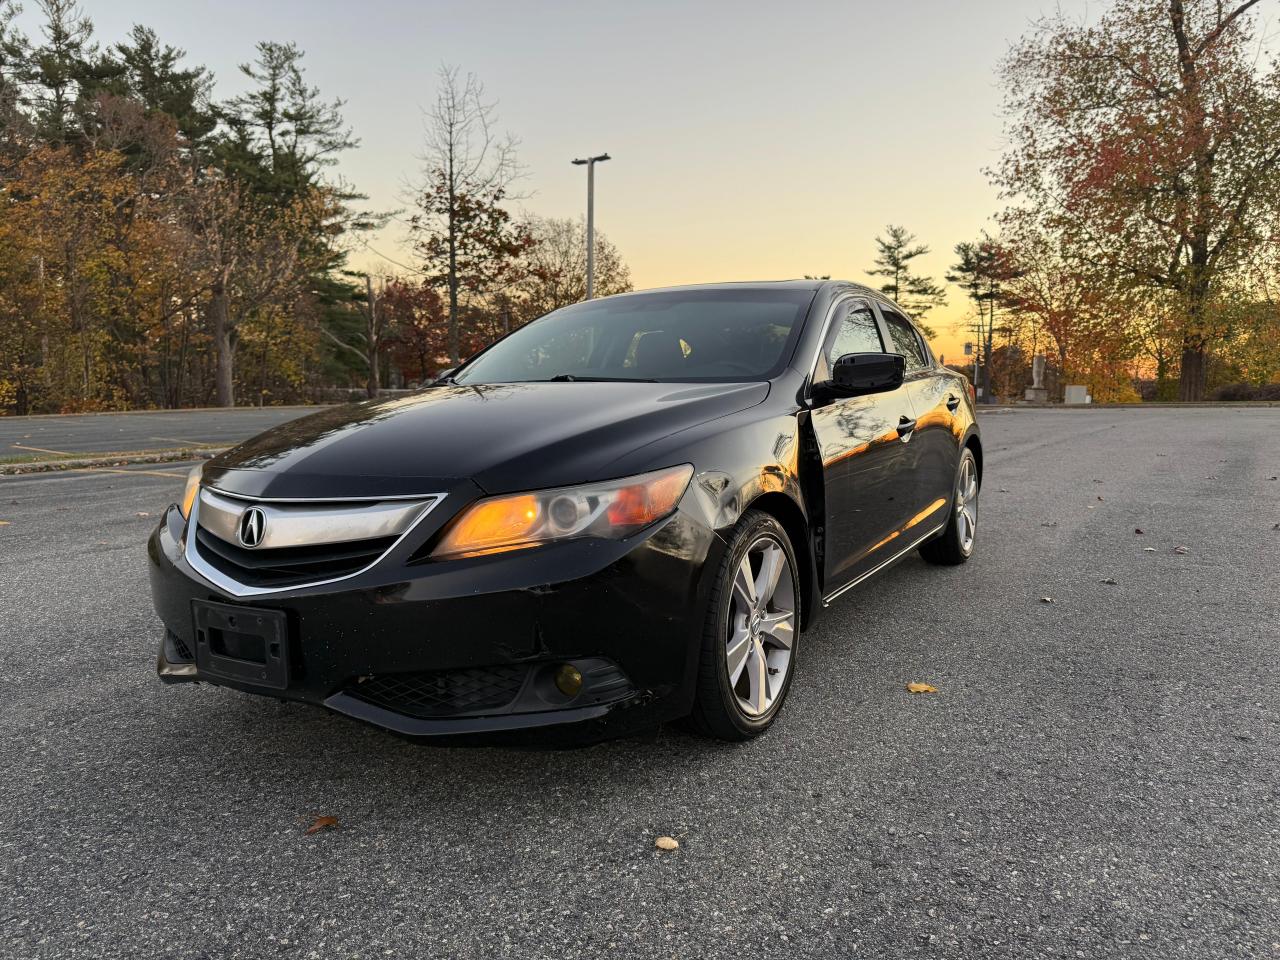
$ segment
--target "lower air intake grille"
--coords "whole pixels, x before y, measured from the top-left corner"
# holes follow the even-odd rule
[[[396,674],[374,677],[352,686],[350,693],[367,702],[401,714],[421,718],[454,716],[500,709],[511,703],[521,691],[529,668],[523,665],[467,669],[443,672]]]
[[[396,537],[386,537],[342,543],[254,550],[244,549],[222,540],[197,524],[196,539],[200,556],[223,574],[243,584],[262,587],[280,587],[326,580],[354,573],[373,563],[395,542]]]

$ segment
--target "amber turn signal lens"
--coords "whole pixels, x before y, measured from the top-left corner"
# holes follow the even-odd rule
[[[184,520],[189,519],[192,507],[199,490],[202,473],[203,463],[192,470],[188,475],[182,500],[179,505],[181,514]]]
[[[538,498],[527,494],[484,501],[471,508],[448,533],[436,552],[454,554],[482,552],[522,542],[539,524],[540,510]]]

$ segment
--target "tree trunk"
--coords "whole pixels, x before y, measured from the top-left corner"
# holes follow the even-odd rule
[[[460,342],[458,316],[458,288],[456,239],[453,222],[453,214],[451,210],[449,230],[449,265],[448,276],[449,298],[448,347],[451,366],[456,367],[460,361]]]
[[[1178,400],[1185,402],[1194,402],[1203,400],[1205,396],[1207,377],[1207,353],[1204,343],[1195,338],[1186,338],[1183,344]]]
[[[210,317],[214,343],[215,359],[215,388],[217,405],[223,407],[235,407],[233,376],[233,361],[231,335],[225,281],[217,280],[211,287]]]
[[[367,343],[368,369],[367,394],[369,398],[376,398],[380,391],[379,350],[379,336],[377,310],[378,304],[373,290],[371,278],[366,274],[366,287],[368,314]]]

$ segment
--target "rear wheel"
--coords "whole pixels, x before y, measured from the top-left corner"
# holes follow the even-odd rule
[[[948,524],[941,535],[918,548],[921,555],[928,562],[941,565],[957,565],[965,563],[973,553],[976,540],[979,486],[976,460],[971,449],[966,446],[961,454]]]
[[[696,699],[690,722],[698,732],[725,740],[742,741],[762,733],[775,719],[788,692],[794,671],[796,638],[800,620],[800,585],[793,547],[782,525],[768,513],[752,510],[742,517],[720,566],[709,602],[702,641]]]

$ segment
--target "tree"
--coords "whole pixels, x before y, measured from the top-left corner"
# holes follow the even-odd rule
[[[432,285],[401,279],[391,279],[384,287],[380,299],[391,355],[407,381],[421,383],[428,381],[438,370],[447,365],[447,315],[442,299]]]
[[[929,310],[944,305],[946,301],[944,289],[930,278],[912,273],[910,269],[911,261],[929,253],[929,247],[922,244],[914,245],[916,237],[901,226],[887,225],[886,230],[887,238],[876,236],[877,253],[874,269],[867,271],[868,275],[885,278],[886,282],[880,287],[881,291],[909,312],[928,337],[935,337],[935,332],[923,323],[923,317]]]
[[[980,367],[984,402],[992,402],[990,360],[993,354],[993,341],[996,324],[997,309],[1004,297],[1004,285],[1016,272],[1006,250],[998,243],[985,235],[978,242],[961,242],[955,246],[957,261],[946,276],[947,280],[962,287],[973,304],[977,313],[975,327],[978,337],[981,362]]]
[[[209,102],[213,79],[203,66],[181,67],[186,51],[161,43],[153,30],[136,24],[131,32],[128,41],[116,44],[114,50],[119,60],[119,93],[141,105],[148,114],[159,114],[171,118],[195,160],[199,160],[206,141],[217,125],[217,117]]]
[[[1269,228],[1280,205],[1280,62],[1256,66],[1254,8],[1259,0],[1118,0],[1093,26],[1071,22],[1064,13],[1042,20],[1012,51],[1002,67],[1010,148],[992,175],[1008,200],[1028,211],[1073,249],[1075,258],[1095,264],[1117,282],[1174,297],[1180,318],[1181,362],[1179,398],[1198,401],[1205,393],[1208,346],[1225,332],[1214,305],[1258,245],[1276,249],[1280,236]]]
[[[523,224],[531,242],[523,257],[522,275],[516,287],[524,320],[530,320],[564,306],[583,301],[586,295],[586,228],[584,219],[531,217]],[[629,270],[615,246],[597,230],[594,241],[594,283],[596,296],[607,296],[632,290]]]
[[[515,158],[516,141],[511,136],[499,137],[494,130],[496,103],[486,100],[483,85],[473,74],[462,78],[456,67],[441,67],[436,102],[427,117],[426,169],[415,200],[417,211],[410,221],[415,249],[421,259],[426,280],[446,292],[448,312],[447,347],[450,360],[455,366],[460,360],[462,298],[482,298],[514,280],[519,257],[532,243],[526,229],[514,222],[504,207],[508,188],[519,172]]]
[[[74,0],[39,0],[39,7],[45,18],[42,28],[44,43],[32,51],[26,80],[33,89],[34,120],[41,137],[56,146],[66,144],[76,134],[75,121],[76,109],[92,72],[91,63],[97,58],[98,48],[92,40],[93,24]]]

